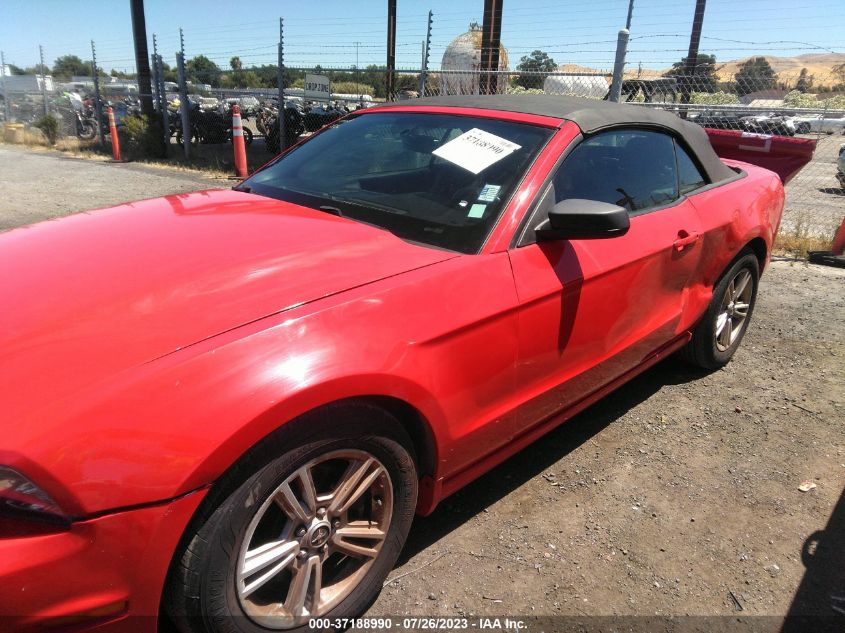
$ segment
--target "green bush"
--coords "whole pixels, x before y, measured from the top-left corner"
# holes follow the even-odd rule
[[[345,94],[350,94],[373,95],[373,87],[363,82],[357,83],[354,81],[340,81],[338,82],[332,82],[330,86],[332,93]]]
[[[154,116],[151,120],[147,117],[142,115],[124,117],[123,121],[125,125],[124,132],[121,137],[122,143],[122,153],[129,158],[142,158],[161,157],[163,153],[163,140],[162,126],[158,117]]]
[[[57,117],[50,115],[44,115],[35,122],[34,126],[42,132],[50,145],[55,145],[58,137],[61,123]]]
[[[722,91],[721,91],[711,93],[705,92],[692,92],[690,96],[690,103],[694,104],[717,105],[729,105],[738,103],[738,99],[736,95]]]

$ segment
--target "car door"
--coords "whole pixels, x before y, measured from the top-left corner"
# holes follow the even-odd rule
[[[536,206],[520,244],[509,251],[519,302],[519,343],[517,381],[524,403],[520,415],[524,424],[539,421],[575,403],[629,371],[684,333],[683,314],[689,284],[700,257],[699,220],[692,205],[679,193],[674,138],[659,131],[626,128],[607,131],[581,140],[553,173],[541,203]],[[535,242],[531,229],[544,220],[550,204],[573,198],[597,200],[621,205],[629,210],[630,228],[625,235],[613,238]]]

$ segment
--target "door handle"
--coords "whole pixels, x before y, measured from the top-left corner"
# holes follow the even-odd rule
[[[700,234],[695,232],[691,233],[681,229],[678,233],[678,239],[673,242],[674,249],[679,252],[683,251],[686,247],[691,246],[700,238]]]

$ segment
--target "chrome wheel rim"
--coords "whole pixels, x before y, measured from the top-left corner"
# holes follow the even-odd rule
[[[239,602],[247,616],[259,625],[274,629],[286,629],[303,625],[311,618],[323,615],[336,606],[356,588],[375,562],[389,529],[393,508],[393,488],[387,469],[375,456],[363,450],[338,450],[321,455],[300,467],[275,489],[259,508],[247,528],[238,556],[235,580]]]
[[[752,276],[750,271],[743,269],[729,283],[723,296],[714,329],[714,340],[717,349],[722,352],[728,350],[738,339],[746,324],[753,290]]]

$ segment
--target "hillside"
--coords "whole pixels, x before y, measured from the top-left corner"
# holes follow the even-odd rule
[[[794,84],[797,79],[802,68],[807,68],[808,73],[814,76],[814,86],[829,86],[842,82],[842,78],[836,77],[833,73],[833,67],[845,63],[845,54],[839,53],[822,53],[820,54],[806,54],[794,57],[764,56],[775,71],[779,81]],[[732,79],[743,62],[750,58],[745,58],[717,64],[717,74],[720,80],[726,81]]]
[[[814,77],[814,87],[829,86],[844,82],[845,78],[834,75],[833,68],[838,65],[845,63],[845,53],[823,53],[819,54],[806,54],[794,57],[764,56],[774,69],[779,81],[794,85],[803,67]],[[721,81],[731,81],[743,62],[750,58],[717,62],[717,75]],[[625,78],[653,78],[660,77],[670,70],[669,68],[658,70],[645,68],[641,69],[629,64],[625,71]],[[610,78],[611,72],[607,69],[599,69],[573,64],[563,64],[558,67],[559,71],[573,73],[604,74]]]

